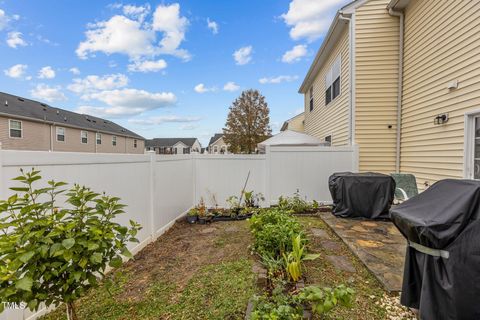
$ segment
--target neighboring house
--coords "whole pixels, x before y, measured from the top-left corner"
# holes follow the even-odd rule
[[[224,135],[220,133],[216,133],[210,140],[207,149],[209,154],[228,154],[228,146],[225,142],[223,136]]]
[[[146,148],[146,151],[154,151],[158,154],[189,154],[193,152],[200,153],[202,148],[200,143],[197,138],[155,138],[146,140],[145,144]]]
[[[137,134],[122,127],[111,121],[88,115],[80,114],[58,108],[52,107],[44,103],[0,92],[0,139],[2,149],[45,151],[116,153],[144,153],[144,138]]]
[[[281,131],[290,130],[299,132],[303,132],[305,131],[304,124],[304,118],[305,120],[304,112],[301,113],[285,121],[282,126],[280,130]]]
[[[421,0],[357,0],[343,7],[337,14],[320,49],[299,90],[305,97],[305,132],[326,140],[331,140],[332,145],[359,145],[359,171],[398,172],[414,173],[420,186],[445,178],[480,178],[480,151],[480,144],[475,144],[480,126],[480,80],[478,50],[480,46],[480,33],[476,22],[480,20],[480,2],[467,0],[449,1]]]

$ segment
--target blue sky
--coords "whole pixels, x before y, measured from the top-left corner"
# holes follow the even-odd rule
[[[124,2],[102,1],[36,1],[0,1],[0,90],[49,103],[54,106],[111,119],[147,138],[160,137],[198,137],[204,145],[215,132],[221,132],[231,103],[244,89],[256,88],[265,96],[270,108],[272,128],[277,131],[282,122],[299,112],[303,107],[303,98],[297,91],[321,43],[335,12],[348,1],[334,0],[188,1],[132,1]]]

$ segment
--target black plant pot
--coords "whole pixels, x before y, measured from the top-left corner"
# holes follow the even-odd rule
[[[194,215],[196,216],[187,216],[187,222],[191,224],[193,224],[197,222],[198,220],[198,216]]]

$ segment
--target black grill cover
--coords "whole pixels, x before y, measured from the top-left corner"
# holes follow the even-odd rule
[[[430,248],[444,250],[449,252],[449,258],[447,259],[423,253],[411,247],[407,247],[401,302],[406,306],[419,309],[421,320],[440,319],[480,319],[480,223],[479,219],[480,209],[480,182],[471,180],[456,180],[446,179],[438,182],[419,195],[393,208],[390,213],[393,222],[404,236],[409,240]]]
[[[391,176],[378,173],[357,173],[345,172],[343,173],[336,173],[329,177],[329,188],[333,201],[333,208],[332,212],[335,216],[355,218],[380,219],[389,219],[389,210],[394,198],[395,186],[395,181]]]

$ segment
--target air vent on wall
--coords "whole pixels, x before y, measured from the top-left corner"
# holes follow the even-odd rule
[[[8,106],[8,100],[5,100],[5,106]]]

